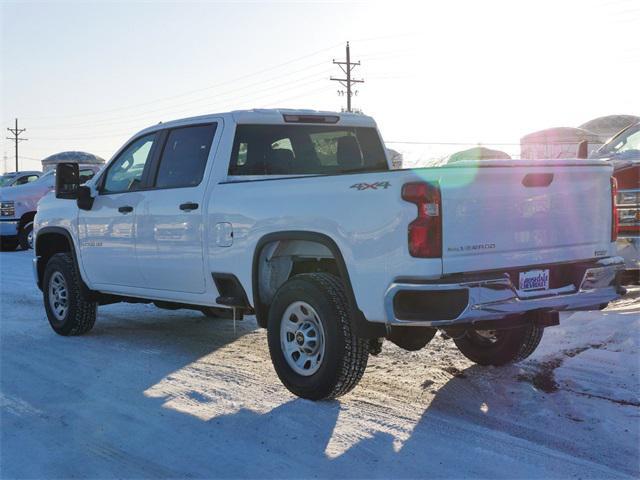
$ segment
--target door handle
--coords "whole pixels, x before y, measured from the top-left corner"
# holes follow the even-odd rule
[[[533,187],[548,187],[552,182],[554,178],[554,173],[532,173],[525,175],[522,181],[523,186],[528,188]]]
[[[133,211],[133,207],[129,206],[122,206],[118,208],[118,210],[119,212],[124,214],[129,213]]]
[[[187,202],[180,205],[179,208],[184,211],[189,211],[198,209],[199,206],[198,203],[191,202]]]

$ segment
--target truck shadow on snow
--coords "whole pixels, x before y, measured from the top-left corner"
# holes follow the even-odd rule
[[[619,442],[612,442],[608,420],[586,415],[592,408],[583,408],[586,399],[569,398],[563,392],[551,393],[525,380],[526,372],[537,372],[542,362],[530,362],[523,367],[492,369],[476,366],[460,370],[452,366],[443,368],[452,377],[436,390],[432,399],[410,406],[419,419],[403,442],[391,432],[403,413],[393,404],[387,412],[384,408],[371,408],[357,401],[311,402],[293,398],[280,384],[271,367],[263,330],[258,330],[251,319],[239,325],[235,335],[230,320],[190,320],[190,329],[181,329],[177,344],[170,348],[188,351],[191,364],[176,370],[145,391],[146,396],[160,401],[164,419],[171,415],[170,424],[177,422],[172,435],[182,432],[182,442],[200,445],[193,453],[209,466],[204,471],[192,471],[195,476],[305,477],[317,475],[343,477],[420,477],[428,473],[455,476],[466,471],[475,471],[482,476],[495,475],[495,455],[513,463],[514,470],[504,471],[508,478],[520,469],[542,472],[584,472],[587,464],[567,466],[567,455],[591,463],[595,476],[612,475],[612,470],[633,475],[634,470],[628,459],[638,455],[630,445],[621,452]],[[398,366],[396,372],[387,372],[390,377],[406,375],[405,367]],[[461,448],[475,452],[472,456],[454,454]],[[220,467],[226,463],[233,464],[233,470]],[[629,434],[638,438],[638,431]]]
[[[74,449],[75,465],[33,472],[56,476],[143,477],[364,478],[412,478],[430,476],[512,477],[563,473],[597,477],[635,474],[637,430],[629,433],[628,448],[612,441],[608,425],[596,417],[596,413],[559,392],[548,394],[519,379],[521,368],[489,369],[473,366],[463,370],[445,369],[452,377],[430,395],[400,406],[406,399],[389,397],[389,407],[351,398],[330,402],[313,402],[293,398],[280,384],[270,364],[264,333],[251,318],[239,323],[235,332],[231,320],[212,320],[190,312],[163,312],[139,304],[101,309],[95,329],[85,337],[69,339],[51,335],[39,347],[55,377],[27,375],[18,368],[3,368],[5,385],[19,384],[23,399],[46,410],[47,423],[37,422],[31,435],[42,436],[43,444],[29,447],[29,456],[35,458],[49,448],[50,440]],[[25,471],[19,442],[6,443],[4,466],[6,473]],[[407,375],[406,366],[399,365],[386,373],[390,377]],[[419,382],[429,389],[434,387],[428,373]],[[60,399],[72,394],[73,409],[68,409]],[[405,438],[398,440],[397,430],[405,431]]]

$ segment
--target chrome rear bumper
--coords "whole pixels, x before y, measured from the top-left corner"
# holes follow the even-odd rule
[[[558,311],[594,309],[620,297],[624,290],[618,285],[617,276],[618,272],[624,269],[624,260],[619,257],[611,257],[596,262],[586,269],[578,288],[573,285],[548,290],[527,292],[518,290],[506,273],[503,277],[456,283],[392,283],[385,294],[385,307],[388,325],[442,327],[465,324],[472,324],[479,321],[500,319],[508,316],[521,314],[535,310]],[[417,319],[403,320],[396,317],[394,298],[400,292],[447,292],[464,290],[468,293],[466,304],[454,318],[444,319]]]

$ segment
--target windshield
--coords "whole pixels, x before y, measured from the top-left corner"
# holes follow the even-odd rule
[[[6,186],[11,184],[15,179],[15,175],[3,175],[1,176],[0,177],[0,187]]]
[[[594,157],[597,158],[613,157],[627,154],[632,155],[636,152],[640,157],[640,124],[636,124],[622,131],[622,132],[615,136],[594,153]]]
[[[50,170],[50,171],[42,175],[36,182],[43,182],[54,177],[55,175],[55,170]]]

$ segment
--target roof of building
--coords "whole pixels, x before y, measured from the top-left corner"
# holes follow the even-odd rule
[[[447,163],[451,163],[464,160],[486,160],[490,159],[497,160],[502,159],[507,160],[513,158],[505,152],[484,147],[479,146],[454,153],[448,158]]]
[[[83,164],[101,164],[106,163],[104,159],[96,155],[90,153],[78,151],[66,151],[51,155],[42,160],[42,164],[53,164],[65,162],[73,162]]]
[[[596,118],[581,125],[579,128],[589,131],[605,139],[608,139],[628,126],[635,123],[640,122],[640,117],[632,115],[609,115]]]
[[[583,140],[587,140],[591,142],[601,143],[600,138],[597,134],[591,132],[580,128],[566,127],[556,127],[533,132],[526,135],[521,138],[521,143],[552,143],[575,142],[579,142]]]

